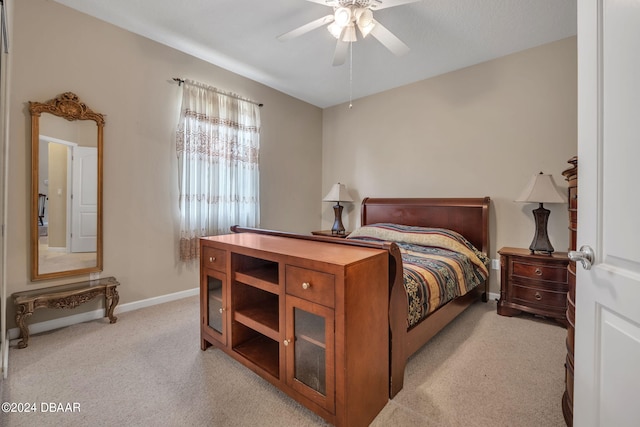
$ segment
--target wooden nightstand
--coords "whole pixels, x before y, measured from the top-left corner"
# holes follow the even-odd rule
[[[328,237],[339,238],[345,238],[351,233],[349,232],[345,232],[345,234],[336,234],[334,233],[330,230],[322,230],[320,231],[312,231],[312,235]]]
[[[562,252],[545,255],[532,254],[528,249],[504,247],[499,251],[501,263],[501,287],[500,298],[497,308],[497,313],[506,316],[513,316],[525,312],[555,319],[566,326],[566,318],[568,283],[568,275],[567,266],[569,262],[567,253]]]

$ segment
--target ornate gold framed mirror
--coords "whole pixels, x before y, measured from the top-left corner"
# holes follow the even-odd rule
[[[102,245],[102,172],[104,116],[91,110],[73,92],[66,92],[46,102],[29,102],[32,138],[31,251],[31,280],[52,279],[101,271],[103,266]]]

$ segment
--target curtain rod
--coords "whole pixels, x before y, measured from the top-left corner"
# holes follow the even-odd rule
[[[252,103],[262,108],[264,104],[244,98],[238,95],[231,93],[229,93],[222,91],[210,86],[201,84],[201,86],[205,87],[212,90],[217,93],[218,93],[238,99]],[[178,84],[180,87],[185,81],[184,79],[175,77],[171,79],[179,83]]]

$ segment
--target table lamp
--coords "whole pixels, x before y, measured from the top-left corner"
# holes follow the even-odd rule
[[[345,229],[341,219],[343,207],[339,202],[353,202],[353,200],[348,193],[344,184],[338,183],[333,185],[330,191],[323,199],[323,201],[337,203],[333,206],[335,218],[334,223],[331,230],[333,234],[345,234]]]
[[[532,253],[539,252],[550,255],[553,253],[554,249],[549,240],[547,232],[547,224],[550,211],[543,207],[543,203],[566,203],[566,196],[562,195],[557,188],[552,176],[549,174],[544,174],[541,172],[532,177],[527,186],[516,200],[516,202],[532,202],[539,203],[539,207],[532,211],[534,216],[536,228],[535,235],[529,248]]]

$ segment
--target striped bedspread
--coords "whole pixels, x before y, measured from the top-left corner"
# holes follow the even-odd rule
[[[395,242],[400,249],[403,262],[403,276],[409,309],[408,320],[408,327],[412,327],[438,308],[457,297],[465,294],[483,282],[488,276],[489,256],[477,249],[461,235],[451,230],[381,223],[361,227],[350,234],[347,238],[359,240]]]

